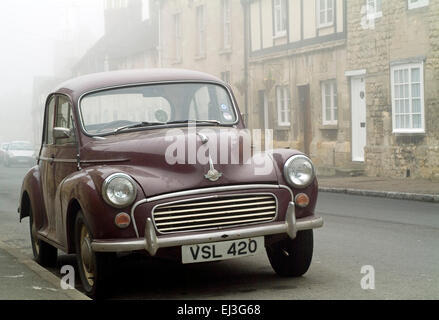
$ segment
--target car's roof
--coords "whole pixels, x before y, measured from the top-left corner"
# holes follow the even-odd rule
[[[81,76],[67,81],[61,84],[56,90],[57,92],[70,94],[75,100],[85,93],[106,88],[115,87],[126,85],[147,83],[181,81],[198,81],[223,82],[218,78],[202,72],[179,69],[165,69],[159,68],[157,69],[127,70],[98,73]]]

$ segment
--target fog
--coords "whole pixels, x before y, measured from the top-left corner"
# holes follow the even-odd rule
[[[3,0],[0,3],[0,109],[0,142],[15,140],[25,140],[34,141],[33,137],[31,113],[33,86],[34,77],[47,77],[58,76],[66,72],[72,62],[78,59],[103,33],[103,2],[98,0]]]

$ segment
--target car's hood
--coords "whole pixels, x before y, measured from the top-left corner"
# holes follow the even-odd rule
[[[8,152],[9,156],[16,157],[33,157],[34,155],[34,151],[32,150],[9,150]]]
[[[245,164],[242,160],[245,154],[250,155],[246,150],[252,150],[244,144],[244,139],[239,139],[237,132],[214,127],[193,129],[181,128],[176,130],[164,129],[121,134],[107,137],[103,140],[96,140],[85,145],[81,151],[81,161],[109,160],[108,166],[119,167],[121,171],[128,173],[141,185],[147,196],[197,188],[236,184],[260,184],[277,183],[278,180],[272,159],[269,154],[259,154],[249,158]],[[209,180],[206,176],[211,168],[208,162],[208,153],[211,157],[214,169],[223,175],[216,181]],[[231,161],[230,149],[241,158],[240,163]],[[203,144],[204,137],[209,139],[208,143]],[[228,149],[229,155],[228,160],[225,154]],[[119,162],[110,162],[116,160],[122,160]],[[232,137],[236,140],[233,144]],[[181,155],[178,159],[177,154]]]

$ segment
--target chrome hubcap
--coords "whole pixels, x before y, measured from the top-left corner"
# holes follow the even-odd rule
[[[93,253],[91,247],[91,239],[89,234],[85,226],[83,225],[81,230],[80,245],[80,252],[83,270],[88,283],[92,287],[94,283],[95,273],[95,267],[93,259]]]

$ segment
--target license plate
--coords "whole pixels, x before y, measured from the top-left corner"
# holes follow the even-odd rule
[[[205,262],[223,260],[255,255],[263,251],[264,245],[264,237],[258,237],[254,238],[244,239],[211,243],[182,246],[182,263],[184,264]]]

